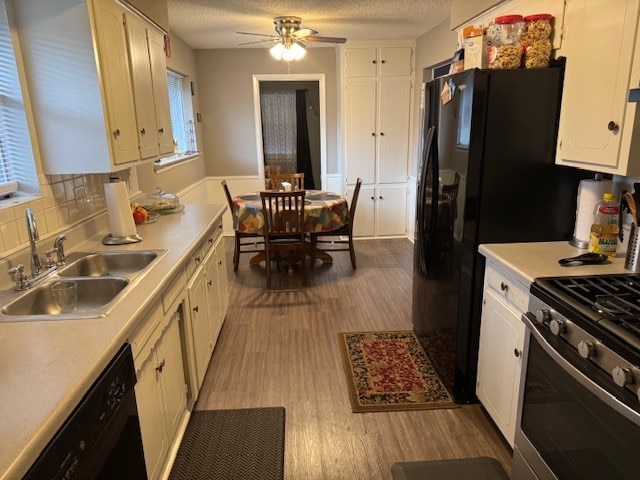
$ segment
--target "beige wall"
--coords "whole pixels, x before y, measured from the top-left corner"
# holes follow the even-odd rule
[[[421,118],[422,112],[420,105],[421,84],[423,80],[423,69],[443,62],[451,58],[457,47],[457,36],[456,32],[450,30],[450,20],[448,19],[439,25],[417,39],[416,44],[416,52],[415,71],[416,73],[414,95],[414,124],[413,141],[410,168],[410,174],[414,176],[417,168],[421,137]]]
[[[197,160],[162,171],[157,173],[153,171],[153,165],[144,165],[137,168],[139,186],[143,192],[152,193],[158,185],[165,191],[175,193],[180,191],[205,177],[205,164],[201,125],[196,120],[196,133],[198,146],[203,155]],[[196,62],[194,50],[175,35],[171,35],[171,58],[167,58],[167,68],[187,77],[188,81],[194,81],[196,95],[192,96],[194,116],[199,111],[199,98],[201,90],[196,74]]]
[[[455,29],[465,23],[470,19],[475,17],[487,10],[500,3],[505,0],[474,0],[470,2],[469,0],[453,0],[451,6],[451,16],[449,24],[451,29]]]
[[[258,175],[253,88],[253,74],[287,74],[287,63],[272,59],[267,49],[246,49],[231,49],[197,50],[195,54],[199,83],[203,146],[206,153],[206,175],[219,176]],[[326,89],[327,149],[327,173],[337,173],[337,131],[336,54],[334,48],[309,48],[306,56],[302,61],[291,63],[291,74],[324,73]]]

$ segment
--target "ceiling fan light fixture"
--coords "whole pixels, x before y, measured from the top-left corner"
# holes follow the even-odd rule
[[[299,44],[295,42],[289,42],[285,43],[278,43],[270,49],[270,53],[275,59],[287,61],[287,62],[301,60],[306,54],[306,49]]]
[[[285,47],[283,43],[278,43],[269,50],[271,55],[277,60],[281,60],[283,56],[283,53],[285,49]]]

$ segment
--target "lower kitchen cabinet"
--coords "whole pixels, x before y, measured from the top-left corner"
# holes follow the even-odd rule
[[[191,342],[195,364],[195,379],[198,391],[203,381],[212,351],[211,336],[211,328],[210,314],[208,308],[208,295],[204,267],[200,266],[188,283],[187,287],[189,306],[189,311],[188,320],[190,327],[192,342]]]
[[[153,480],[159,478],[170,446],[187,408],[186,399],[186,387],[179,324],[182,318],[182,309],[180,306],[174,313],[161,321],[147,341],[152,343],[152,348],[142,351],[147,355],[141,355],[135,360],[137,375],[137,382],[135,389],[148,479]]]
[[[358,200],[354,225],[354,236],[389,236],[406,234],[406,184],[391,184],[374,186],[362,185]],[[350,203],[354,187],[350,185],[347,189],[347,196]]]
[[[514,445],[515,428],[525,332],[526,328],[520,317],[526,311],[528,294],[527,289],[514,279],[491,263],[486,266],[481,324],[476,394],[483,405],[510,445]]]
[[[220,310],[221,314],[219,323],[218,334],[226,316],[229,305],[228,276],[227,271],[224,237],[220,235],[214,247],[216,258],[217,270],[218,290],[220,301]]]

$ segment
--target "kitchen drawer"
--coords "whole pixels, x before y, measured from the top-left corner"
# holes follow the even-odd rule
[[[485,272],[485,282],[486,286],[494,290],[503,298],[515,307],[519,312],[523,313],[527,312],[529,296],[528,288],[525,287],[512,276],[499,269],[493,263],[488,263]]]
[[[130,342],[135,363],[137,367],[140,367],[144,362],[148,356],[150,351],[153,347],[155,342],[149,341],[152,336],[159,325],[162,317],[159,305],[150,314],[146,316],[142,323],[130,338]]]
[[[183,290],[184,290],[186,282],[184,273],[180,272],[174,280],[170,284],[162,295],[162,299],[163,313],[167,313],[170,309],[175,301]]]
[[[222,234],[222,229],[223,227],[221,222],[218,222],[214,227],[207,235],[205,240],[202,245],[202,257],[204,258],[211,249],[216,241]]]

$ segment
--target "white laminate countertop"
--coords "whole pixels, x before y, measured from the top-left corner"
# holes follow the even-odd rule
[[[169,250],[143,277],[134,279],[134,283],[107,317],[96,319],[89,319],[0,323],[0,479],[17,479],[23,476],[105,367],[151,308],[156,305],[166,284],[185,264],[193,252],[226,209],[226,205],[186,205],[184,212],[161,216],[156,223],[138,226],[138,232],[143,240],[133,245],[106,246],[100,242],[107,232],[103,232],[78,245],[74,250],[81,252],[106,251]]]
[[[479,246],[479,252],[492,262],[497,263],[508,273],[514,276],[527,287],[535,278],[551,276],[569,276],[603,274],[631,273],[624,269],[625,253],[620,253],[613,259],[601,264],[587,265],[562,266],[558,264],[558,259],[573,257],[587,252],[587,250],[574,247],[567,242],[536,242],[528,243],[484,244]]]

